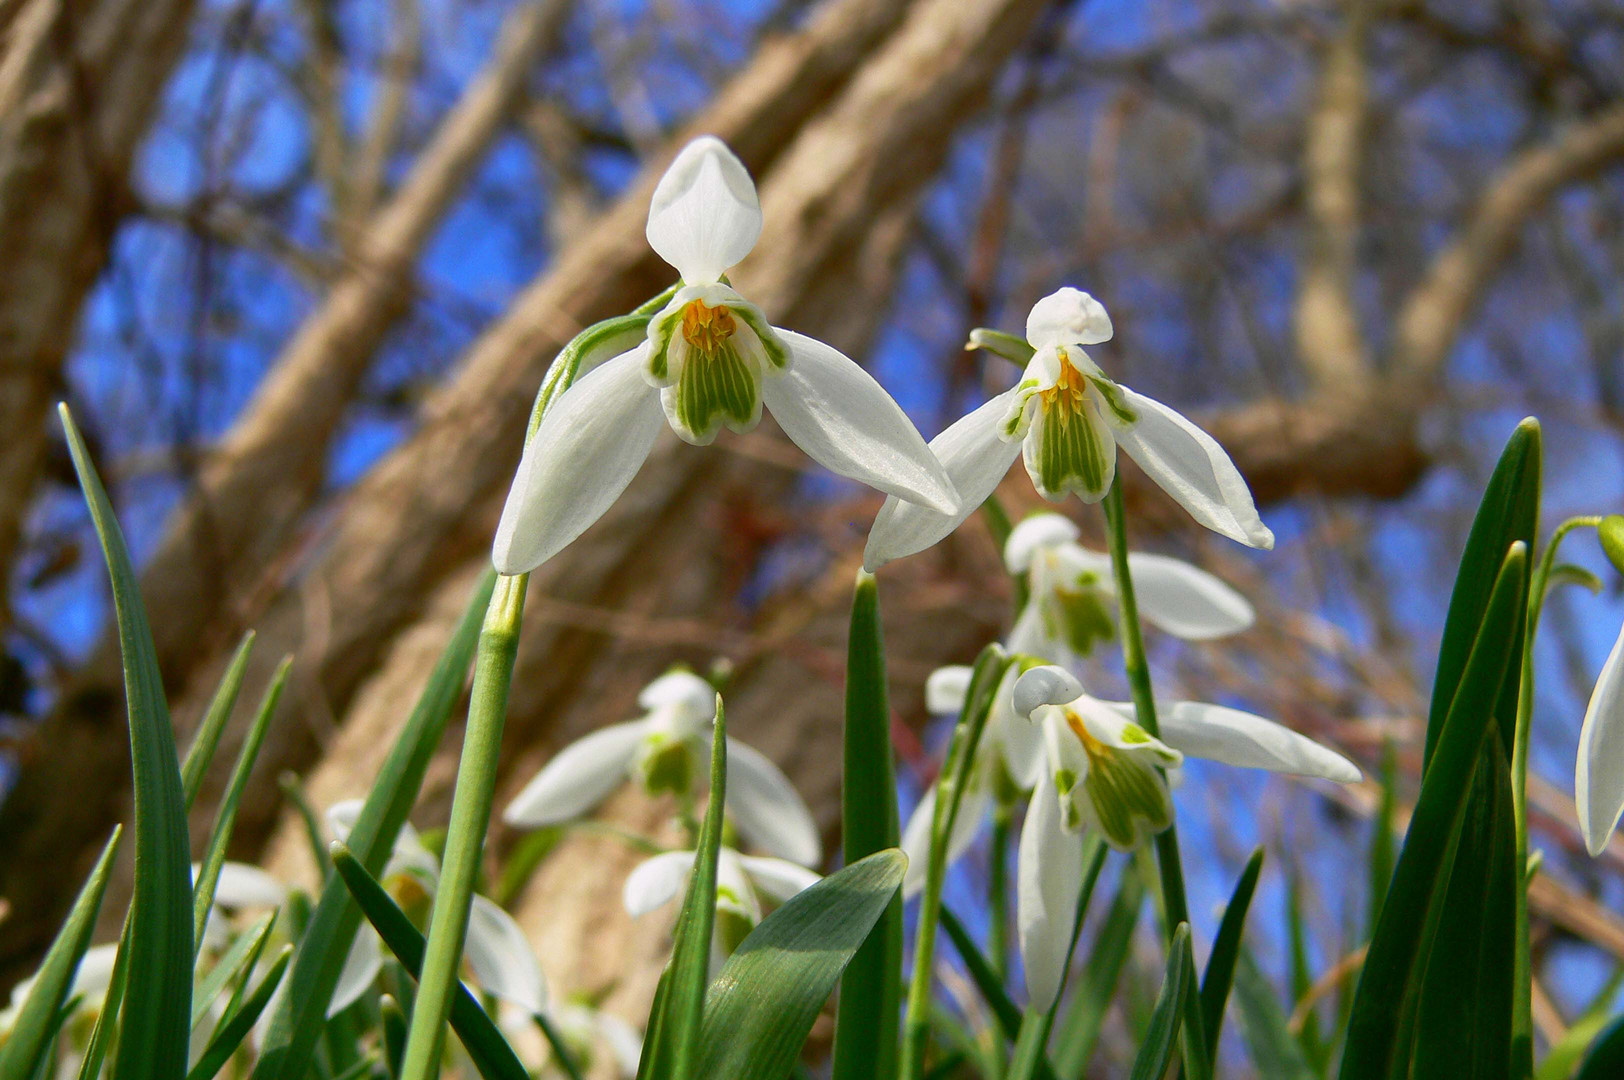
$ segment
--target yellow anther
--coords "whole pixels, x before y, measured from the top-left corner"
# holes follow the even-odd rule
[[[711,307],[696,299],[684,309],[682,319],[682,332],[685,340],[693,348],[705,354],[713,354],[719,350],[721,343],[733,335],[736,329],[734,317],[726,306]]]

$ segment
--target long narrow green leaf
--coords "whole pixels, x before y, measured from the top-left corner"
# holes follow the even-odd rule
[[[1131,1080],[1159,1080],[1166,1073],[1173,1058],[1186,1010],[1185,998],[1191,991],[1190,981],[1193,973],[1188,924],[1180,922],[1176,928],[1169,946],[1167,967],[1152,1015],[1149,1030],[1136,1057],[1131,1073]]]
[[[1414,1076],[1448,1076],[1469,1080],[1506,1080],[1511,1074],[1513,952],[1505,946],[1515,932],[1516,891],[1519,882],[1509,765],[1500,740],[1491,736],[1484,739],[1442,907],[1446,914],[1435,933],[1421,985],[1414,1042]]]
[[[712,1080],[779,1080],[789,1074],[819,1012],[844,969],[900,889],[907,861],[898,849],[872,854],[807,888],[768,916],[744,941],[725,964],[706,1001],[699,1067],[691,1076]]]
[[[369,873],[380,873],[418,792],[452,709],[461,695],[496,574],[487,569],[473,591],[470,602],[376,779],[349,838],[349,846]],[[332,993],[362,916],[342,881],[327,880],[318,904],[302,934],[279,1006],[272,1015],[264,1046],[253,1073],[253,1080],[302,1080],[306,1076]]]
[[[1423,766],[1428,769],[1462,681],[1505,556],[1512,543],[1520,541],[1531,554],[1538,517],[1542,441],[1539,423],[1530,417],[1519,424],[1506,445],[1491,476],[1470,531],[1451,596],[1440,645],[1438,665],[1431,699]],[[1518,672],[1514,667],[1495,688],[1509,695],[1514,708]],[[1521,622],[1514,634],[1520,640]]]
[[[1490,732],[1494,706],[1523,621],[1527,548],[1518,542],[1506,554],[1431,765],[1427,769],[1394,875],[1358,984],[1340,1074],[1342,1080],[1383,1080],[1404,1067],[1406,1051],[1405,1027],[1413,1023],[1421,973],[1442,907],[1452,857],[1484,739]]]
[[[56,1034],[75,974],[90,942],[107,884],[109,872],[121,838],[121,829],[116,827],[51,945],[5,1041],[0,1047],[0,1080],[26,1080],[34,1074],[44,1052]]]
[[[1193,958],[1193,949],[1187,946],[1183,951],[1185,959],[1185,992],[1183,996],[1184,1017],[1180,1037],[1183,1050],[1182,1071],[1187,1080],[1212,1080],[1213,1071],[1211,1062],[1214,1051],[1209,1048],[1205,1030],[1199,981]]]
[[[193,916],[194,952],[201,949],[204,928],[210,911],[229,842],[233,831],[239,803],[267,733],[291,669],[292,657],[286,657],[279,665],[263,697],[259,710],[240,751],[222,798],[194,887]]]
[[[311,858],[323,882],[327,881],[333,871],[319,817],[307,798],[301,780],[295,772],[287,771],[278,776],[278,787],[300,823]]]
[[[885,654],[875,577],[860,570],[854,592],[848,646],[842,786],[842,830],[844,859],[847,865],[899,844],[899,819],[891,737]],[[903,914],[901,895],[895,897],[843,973],[837,1007],[832,1060],[832,1080],[888,1080],[895,1075],[898,1061],[903,943]]]
[[[1247,915],[1258,881],[1264,858],[1264,849],[1260,847],[1254,851],[1238,880],[1219,927],[1200,987],[1201,1012],[1208,1054],[1209,1073],[1215,1066],[1225,1006],[1231,988]]]
[[[237,937],[226,952],[203,979],[197,983],[193,997],[192,1028],[196,1028],[209,1011],[215,1000],[226,987],[240,976],[253,970],[276,922],[276,912],[263,917],[254,925]]]
[[[701,1035],[715,916],[718,862],[723,832],[726,786],[725,709],[718,695],[711,756],[709,804],[698,837],[694,861],[672,954],[670,989],[665,1017],[671,1049],[672,1074],[676,1080],[699,1080],[714,1074],[694,1071],[702,1052]]]
[[[1270,1080],[1317,1080],[1318,1075],[1310,1066],[1299,1043],[1289,1030],[1287,1018],[1266,975],[1260,970],[1250,951],[1242,945],[1234,977],[1233,996],[1242,1034],[1259,1075]]]
[[[1615,1080],[1624,1074],[1624,1014],[1617,1018],[1597,1037],[1574,1080]]]
[[[1011,999],[987,959],[976,945],[962,921],[944,904],[940,914],[940,923],[964,964],[966,969],[1006,1038],[1012,1042],[1018,1037],[1022,1021],[1021,1010]]]
[[[247,1037],[282,980],[291,959],[293,947],[289,945],[283,947],[264,977],[238,1009],[230,1013],[214,1033],[197,1062],[187,1074],[187,1080],[211,1080],[228,1062]]]
[[[1098,1039],[1107,1012],[1116,995],[1117,986],[1130,951],[1134,932],[1145,895],[1144,880],[1129,867],[1123,874],[1111,906],[1097,931],[1082,974],[1081,985],[1074,994],[1054,1054],[1056,1072],[1066,1080],[1079,1080],[1083,1075]]]
[[[341,844],[334,843],[331,851],[338,878],[353,897],[382,940],[409,974],[416,979],[421,970],[426,947],[424,936],[350,850]],[[450,1023],[484,1080],[527,1080],[528,1074],[492,1020],[466,988],[459,983],[454,994],[450,1011]]]
[[[195,732],[182,764],[182,784],[188,811],[192,808],[239,695],[255,636],[251,629],[243,637],[224,673],[205,713]]]
[[[135,876],[126,997],[123,1006],[115,1071],[120,1080],[172,1079],[185,1071],[190,1015],[191,966],[174,960],[192,954],[190,858],[184,795],[174,737],[150,629],[134,570],[111,505],[80,434],[65,405],[58,407],[72,458],[107,563],[123,660],[134,787]]]

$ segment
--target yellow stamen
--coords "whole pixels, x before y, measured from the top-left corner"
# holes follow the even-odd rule
[[[1038,392],[1040,402],[1046,411],[1061,409],[1067,412],[1076,413],[1082,410],[1086,396],[1087,378],[1071,364],[1066,349],[1057,349],[1060,366],[1060,371],[1054,386]]]
[[[736,325],[733,315],[726,306],[709,307],[701,301],[695,300],[684,309],[682,319],[682,331],[684,338],[691,347],[705,354],[715,354],[725,340],[735,333]]]

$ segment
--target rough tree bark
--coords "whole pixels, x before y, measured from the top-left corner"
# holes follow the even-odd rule
[[[9,579],[16,559],[23,521],[45,458],[48,406],[62,393],[61,364],[73,338],[82,301],[105,264],[114,230],[130,205],[126,183],[134,152],[146,134],[162,91],[185,44],[194,0],[25,0],[0,14],[4,45],[0,57],[0,266],[5,266],[6,286],[0,293],[0,473],[0,583]],[[4,584],[0,584],[0,628],[9,623]]]

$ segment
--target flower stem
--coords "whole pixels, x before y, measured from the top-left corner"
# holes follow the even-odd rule
[[[914,969],[909,985],[899,1075],[900,1080],[918,1080],[922,1076],[930,1026],[930,1000],[936,932],[941,910],[947,843],[970,776],[970,767],[996,691],[1011,660],[998,645],[988,645],[977,660],[961,714],[955,728],[937,785],[929,851],[914,949]]]
[[[1108,545],[1119,601],[1124,664],[1139,725],[1153,736],[1159,737],[1159,727],[1133,585],[1129,571],[1124,502],[1119,478],[1114,479],[1104,501]],[[1155,839],[1164,911],[1165,930],[1170,941],[1179,923],[1190,921],[1175,826],[1170,826]]]
[[[1532,971],[1527,888],[1530,876],[1528,872],[1528,825],[1526,800],[1529,748],[1534,695],[1534,675],[1533,664],[1535,637],[1556,553],[1563,539],[1576,528],[1600,526],[1602,518],[1598,516],[1573,517],[1556,526],[1531,579],[1522,655],[1511,770],[1515,841],[1514,863],[1521,883],[1515,891],[1515,921],[1513,987],[1513,1076],[1526,1076],[1532,1072]]]
[[[991,862],[988,880],[988,902],[989,914],[988,955],[993,971],[1002,983],[1008,979],[1008,867],[1010,843],[1013,831],[1014,804],[1000,799],[994,810],[991,843]]]
[[[452,994],[456,987],[470,909],[492,807],[507,700],[514,665],[528,575],[498,576],[479,639],[467,726],[456,781],[441,874],[430,916],[425,959],[403,1057],[401,1080],[431,1080],[438,1073]]]

